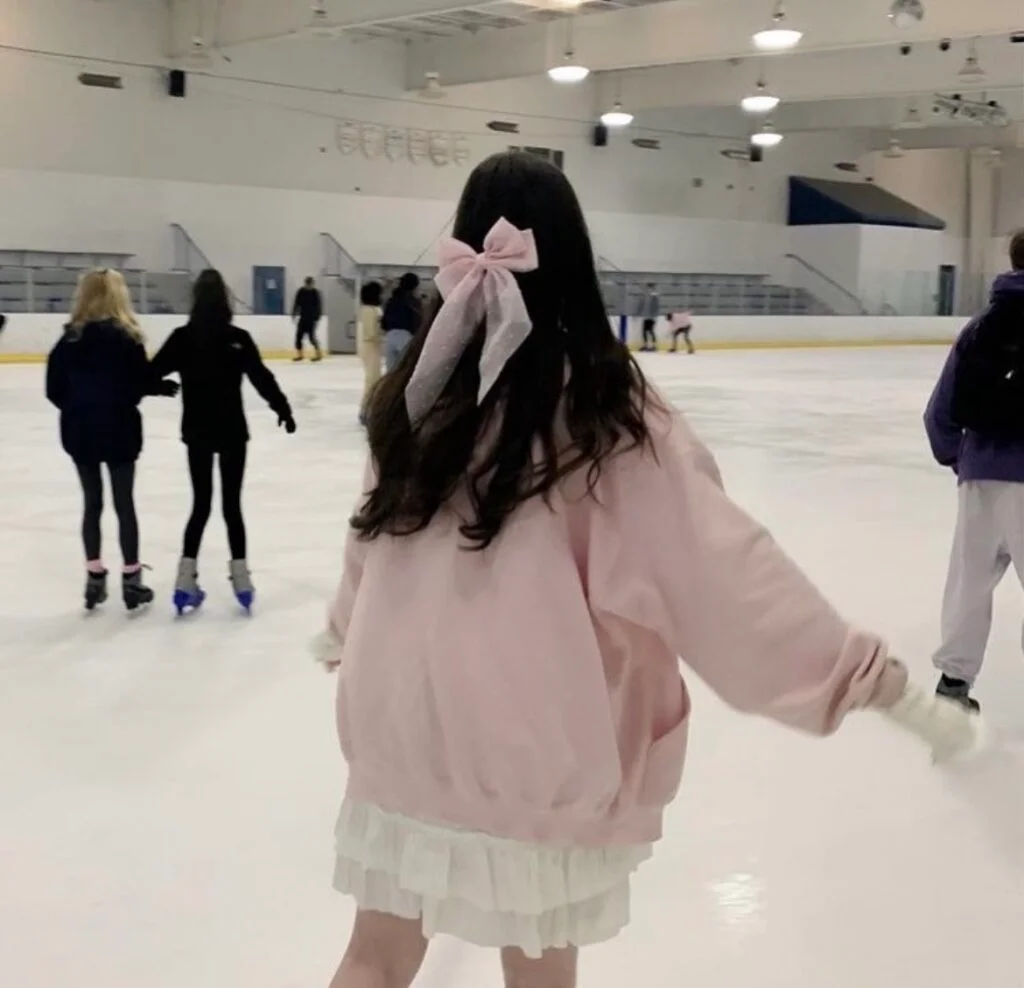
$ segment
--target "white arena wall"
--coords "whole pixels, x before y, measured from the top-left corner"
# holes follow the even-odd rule
[[[746,348],[891,346],[922,344],[944,344],[952,341],[965,323],[961,317],[746,317],[708,316],[695,320],[694,341],[702,348]],[[8,317],[7,327],[0,337],[0,363],[35,362],[43,360],[59,336],[67,317],[59,314],[15,314]],[[271,358],[291,356],[295,327],[287,316],[242,316],[236,317],[236,323],[251,332],[264,354]],[[174,328],[182,324],[184,317],[177,315],[140,316],[149,348],[157,348]],[[628,319],[630,343],[638,343],[641,337],[641,319]],[[667,322],[661,319],[657,331],[662,344],[670,338]],[[610,321],[614,333],[619,333],[619,320]]]
[[[0,363],[33,362],[44,359],[60,336],[68,315],[55,314],[13,314],[9,316],[6,328],[0,336]],[[295,326],[288,316],[254,316],[238,315],[234,323],[250,332],[265,355],[272,358],[292,353]],[[173,330],[187,321],[184,315],[148,315],[139,317],[149,349],[154,350],[160,346]]]
[[[966,322],[962,317],[815,316],[702,316],[694,319],[693,341],[698,348],[794,348],[919,345],[924,344],[946,344],[953,341]],[[628,338],[631,344],[639,344],[642,338],[642,318],[629,318],[628,323]],[[672,338],[666,319],[660,319],[655,331],[662,345]],[[612,321],[614,332],[619,333],[619,319]]]

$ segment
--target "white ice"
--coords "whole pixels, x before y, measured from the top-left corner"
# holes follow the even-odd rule
[[[346,941],[352,907],[330,890],[332,824],[345,777],[333,730],[332,680],[312,664],[305,649],[338,577],[345,520],[359,483],[364,441],[355,421],[360,378],[355,361],[337,359],[319,366],[274,366],[295,407],[301,431],[288,438],[253,394],[248,402],[254,431],[245,497],[258,602],[251,621],[238,615],[228,592],[223,524],[212,518],[200,568],[210,595],[204,612],[184,621],[172,618],[168,599],[188,495],[175,401],[150,399],[138,490],[144,553],[159,600],[149,615],[128,619],[116,599],[90,618],[80,608],[79,494],[71,464],[58,448],[55,413],[42,398],[42,367],[0,367],[0,956],[0,984],[29,988],[323,988]],[[989,660],[977,693],[1002,737],[994,751],[970,770],[933,770],[924,752],[872,714],[856,715],[832,741],[813,741],[728,711],[696,681],[691,755],[681,794],[667,816],[665,840],[635,881],[633,924],[617,942],[584,952],[583,988],[963,988],[1021,988],[1024,982],[1024,697],[1020,589],[1008,582],[1000,592]],[[653,355],[644,365],[717,451],[731,493],[765,522],[849,617],[883,633],[927,685],[955,505],[954,479],[930,463],[919,415],[943,356],[938,349]],[[500,984],[495,957],[442,939],[434,947],[418,984],[440,988],[486,988]],[[107,519],[107,562],[118,562],[114,529]]]

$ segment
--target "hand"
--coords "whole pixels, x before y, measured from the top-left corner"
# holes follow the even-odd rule
[[[291,435],[295,433],[297,429],[296,423],[291,413],[279,416],[278,425],[285,428],[287,434]]]
[[[159,395],[173,398],[177,396],[180,390],[180,384],[176,381],[169,379],[165,379],[160,381],[158,388]]]

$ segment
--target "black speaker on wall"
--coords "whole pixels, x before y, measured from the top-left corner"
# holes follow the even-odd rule
[[[751,143],[749,147],[749,158],[751,163],[762,163],[764,159],[764,151],[762,147],[753,143]]]
[[[175,98],[186,98],[187,76],[185,71],[180,69],[171,69],[168,74],[167,86],[168,92],[168,96]]]
[[[609,132],[607,126],[598,122],[594,127],[592,137],[592,144],[596,147],[606,147],[609,142]]]

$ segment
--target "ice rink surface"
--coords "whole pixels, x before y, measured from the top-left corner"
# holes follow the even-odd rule
[[[305,649],[338,578],[345,523],[362,475],[363,438],[356,419],[360,372],[354,360],[337,359],[319,366],[273,366],[296,408],[298,435],[288,438],[252,392],[247,396],[253,433],[245,501],[258,597],[254,619],[239,616],[228,591],[223,523],[212,517],[200,567],[209,598],[202,614],[174,620],[168,600],[189,498],[175,401],[151,398],[145,406],[147,436],[137,493],[145,557],[159,602],[148,615],[129,619],[116,598],[91,617],[81,612],[80,497],[71,463],[58,448],[56,413],[42,399],[42,366],[0,367],[0,561],[0,984],[21,988],[323,988],[346,941],[352,907],[330,890],[333,820],[345,779],[333,729],[333,680],[313,665]],[[1010,579],[1000,591],[989,660],[977,693],[1001,736],[994,750],[970,769],[934,771],[923,752],[872,714],[858,715],[831,741],[812,741],[729,711],[689,674],[695,704],[690,759],[681,793],[667,816],[665,839],[634,881],[633,925],[618,941],[583,953],[582,988],[964,988],[1022,988],[1024,977],[1024,663],[1021,657],[1021,591]],[[927,349],[754,352],[649,357],[644,366],[717,452],[730,492],[764,522],[850,618],[880,631],[928,684],[955,505],[954,480],[931,463],[919,417],[944,353]],[[493,954],[440,939],[417,983],[430,988],[489,988],[501,982]],[[105,521],[108,565],[118,563],[112,518]]]

